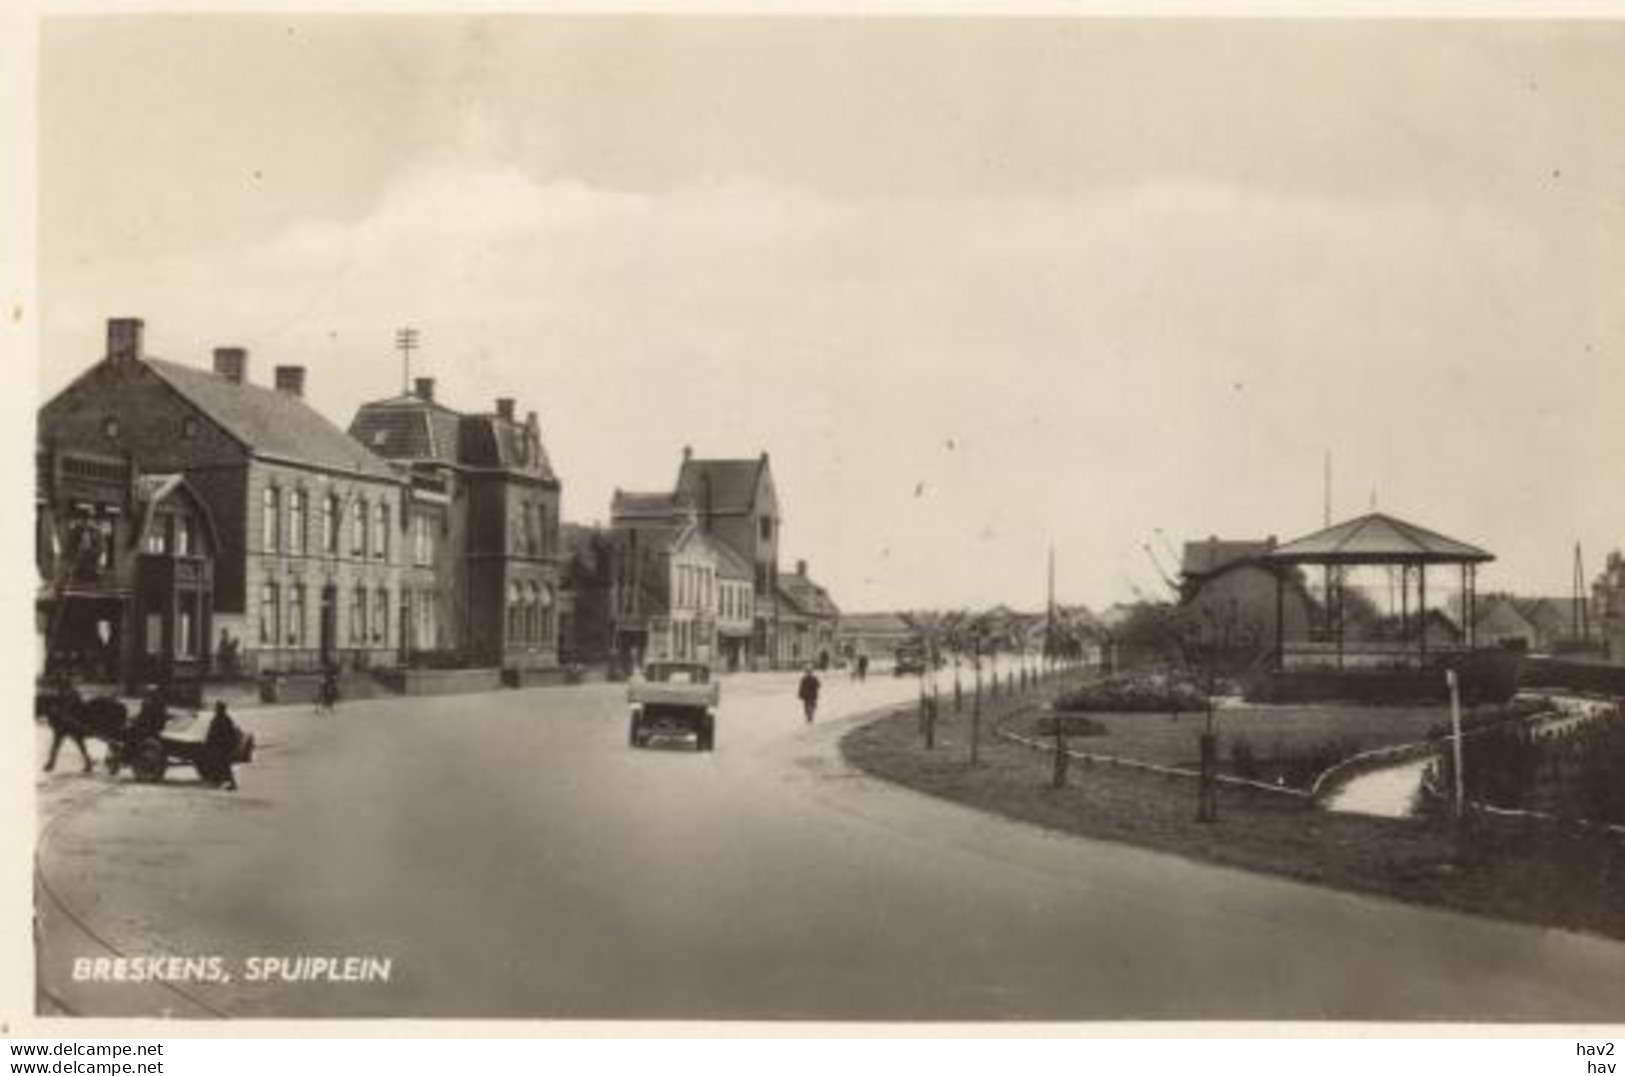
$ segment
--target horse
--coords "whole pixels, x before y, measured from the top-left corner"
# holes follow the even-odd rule
[[[72,689],[65,692],[41,693],[36,695],[35,717],[44,717],[52,731],[52,744],[44,769],[46,773],[54,770],[58,754],[65,740],[72,740],[81,753],[85,772],[93,771],[94,764],[86,745],[86,738],[96,738],[115,746],[123,740],[128,721],[128,713],[122,702],[113,697],[100,697],[86,701]]]

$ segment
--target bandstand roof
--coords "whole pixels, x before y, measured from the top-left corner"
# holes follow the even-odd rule
[[[1369,565],[1394,564],[1460,564],[1488,562],[1494,559],[1493,555],[1480,548],[1381,513],[1370,513],[1283,544],[1266,555],[1275,563]]]

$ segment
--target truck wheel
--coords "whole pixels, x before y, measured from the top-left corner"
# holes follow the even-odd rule
[[[163,780],[168,762],[166,749],[158,739],[148,739],[137,745],[131,763],[131,770],[137,780],[146,783],[157,783]]]

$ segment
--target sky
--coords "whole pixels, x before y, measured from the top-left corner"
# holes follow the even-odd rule
[[[305,364],[311,403],[343,427],[359,403],[401,391],[400,325],[422,334],[413,367],[451,407],[487,411],[501,395],[537,412],[571,521],[605,520],[613,489],[669,489],[685,445],[705,457],[770,454],[785,517],[782,544],[849,610],[1043,604],[1046,549],[1055,547],[1059,598],[1094,605],[1168,593],[1153,562],[1187,539],[1297,537],[1322,525],[1326,453],[1337,520],[1378,508],[1495,552],[1479,588],[1568,595],[1577,540],[1593,574],[1625,538],[1625,422],[1625,24],[1519,22],[426,16],[57,17],[43,24],[39,68],[41,399],[101,357],[107,317],[142,316],[151,353],[204,366],[216,345],[248,347],[251,379],[269,383],[274,364]]]

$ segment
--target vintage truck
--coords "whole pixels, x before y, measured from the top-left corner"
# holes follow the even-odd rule
[[[634,747],[644,747],[656,735],[693,735],[698,751],[714,750],[716,712],[720,698],[720,686],[711,680],[709,667],[703,664],[678,662],[652,662],[645,667],[642,675],[633,679],[627,688],[630,711],[629,743]]]

